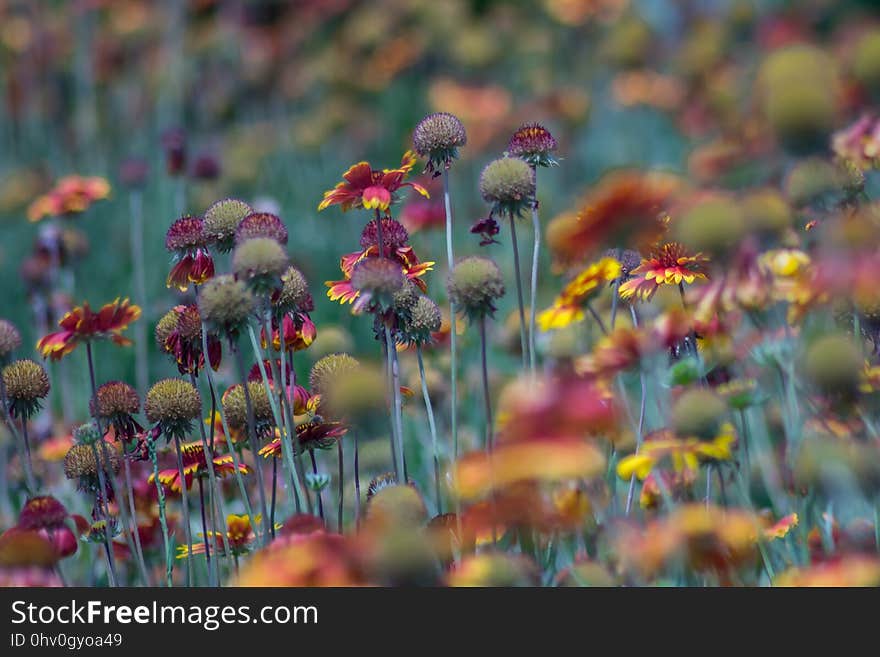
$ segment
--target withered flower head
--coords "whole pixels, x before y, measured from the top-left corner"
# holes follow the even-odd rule
[[[289,262],[287,253],[284,247],[276,240],[268,237],[255,237],[238,243],[233,253],[232,266],[234,272],[239,279],[247,282],[258,292],[264,292],[276,286],[281,275],[285,270]]]
[[[73,439],[77,444],[88,445],[94,445],[103,438],[102,432],[96,421],[92,420],[74,428],[72,434]]]
[[[54,497],[50,496],[38,496],[28,499],[20,513],[17,527],[28,530],[55,529],[63,527],[68,514],[63,504]]]
[[[121,415],[134,415],[140,410],[140,400],[138,394],[132,386],[126,383],[118,381],[111,381],[97,388],[95,397],[90,400],[90,410],[94,416],[104,419],[112,419]]]
[[[204,227],[205,235],[215,243],[217,249],[224,253],[229,251],[233,248],[236,231],[242,220],[247,216],[253,213],[253,209],[246,203],[237,199],[229,198],[215,202],[205,211],[204,220]]]
[[[109,446],[105,449],[98,449],[86,444],[75,444],[70,449],[64,459],[64,471],[67,479],[91,479],[97,477],[98,472],[97,468],[99,463],[105,472],[119,473],[121,462],[118,452]]]
[[[528,163],[517,157],[503,157],[490,162],[483,170],[480,177],[479,186],[481,195],[485,202],[492,206],[493,211],[504,215],[515,216],[520,215],[524,210],[533,206],[535,202],[535,178],[534,173]]]
[[[201,218],[187,215],[180,218],[171,224],[166,234],[165,245],[167,250],[175,252],[184,251],[188,251],[206,246],[207,240],[204,228],[204,223]]]
[[[235,243],[239,244],[254,238],[271,238],[284,246],[288,243],[288,231],[282,220],[277,215],[266,212],[255,212],[243,218],[235,231]]]
[[[362,260],[353,267],[351,278],[351,285],[361,294],[354,307],[358,309],[365,308],[376,309],[383,312],[393,306],[395,295],[408,283],[402,267],[399,263],[383,257],[375,257]]]
[[[252,406],[257,433],[262,436],[266,435],[271,431],[274,420],[270,399],[262,382],[251,381],[247,383],[247,390]],[[243,386],[238,384],[227,389],[222,398],[222,404],[228,425],[232,429],[241,429],[247,427],[247,402]]]
[[[716,437],[727,412],[727,406],[720,396],[709,390],[701,388],[697,388],[686,391],[676,401],[672,410],[672,427],[678,436],[685,438],[695,437],[708,440]]]
[[[389,255],[398,249],[407,246],[409,239],[409,234],[405,227],[399,222],[393,219],[386,217],[381,219],[382,238],[384,247],[383,251],[383,255]],[[360,238],[360,246],[365,249],[378,245],[378,222],[374,219],[369,222],[365,225]]]
[[[256,300],[244,282],[237,280],[231,275],[221,275],[207,281],[201,290],[198,302],[199,312],[206,323],[217,331],[227,333],[235,333],[244,325],[255,308]]]
[[[520,158],[533,166],[551,166],[557,163],[552,157],[558,146],[557,141],[545,127],[537,123],[527,123],[518,128],[511,138],[508,147],[508,152],[512,155]]]
[[[447,279],[447,289],[450,300],[470,317],[474,319],[487,315],[492,316],[495,310],[494,302],[505,294],[505,287],[503,277],[500,270],[495,262],[489,258],[478,256],[469,256],[462,259],[457,263]]]
[[[430,342],[432,333],[439,331],[442,321],[442,313],[436,303],[427,296],[420,296],[415,303],[409,310],[406,320],[403,324],[403,330],[409,340],[421,344]]]
[[[305,277],[300,270],[293,266],[289,266],[281,276],[281,286],[275,301],[277,308],[282,312],[311,312],[314,308],[314,302]]]
[[[21,337],[19,332],[15,326],[10,322],[6,320],[0,320],[0,361],[4,360],[21,345]]]
[[[428,158],[427,171],[434,171],[443,168],[448,169],[452,161],[458,157],[458,149],[467,143],[467,137],[465,129],[461,121],[454,115],[444,112],[430,114],[422,119],[416,126],[413,135],[413,145],[415,150],[420,156]]]
[[[8,401],[10,414],[14,417],[28,418],[35,414],[41,407],[41,400],[47,396],[50,388],[49,378],[45,370],[41,365],[30,359],[23,359],[12,362],[2,369],[2,376]]]
[[[339,378],[343,378],[358,368],[359,363],[356,359],[345,353],[335,353],[323,357],[314,364],[310,372],[309,378],[310,388],[314,394],[324,394],[331,389]]]
[[[183,437],[192,430],[192,423],[201,417],[202,409],[201,397],[198,391],[190,382],[177,378],[168,378],[158,382],[151,387],[147,394],[144,405],[146,416],[150,423],[158,426],[161,432],[169,437]]]

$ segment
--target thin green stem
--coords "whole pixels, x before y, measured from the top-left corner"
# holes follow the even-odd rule
[[[422,392],[426,409],[431,437],[435,486],[436,503],[437,513],[442,515],[442,503],[440,479],[440,462],[436,423],[427,383],[421,345],[417,345],[416,349]]]
[[[183,463],[181,445],[179,435],[175,434],[174,439],[178,470],[179,481],[181,496],[181,503],[183,523],[187,545],[187,554],[192,555],[192,533],[189,513],[189,509],[187,485]],[[191,588],[194,584],[194,569],[188,559],[186,564],[187,576],[187,583]]]
[[[525,314],[521,272],[517,238],[515,224],[515,216],[511,213],[509,217],[514,266],[518,308],[520,323],[520,333],[523,369],[527,370],[529,359],[529,352]]]
[[[157,496],[160,524],[162,530],[164,549],[166,561],[166,583],[167,587],[173,587],[173,578],[172,580],[174,558],[172,553],[167,518],[164,488],[159,479],[159,470],[155,442],[152,438],[147,438],[148,452],[153,468],[153,477],[155,485],[157,489]]]
[[[338,438],[337,442],[338,474],[337,525],[339,534],[343,534],[343,516],[344,494],[344,453],[342,440]]]
[[[484,314],[480,316],[479,326],[481,345],[481,366],[485,419],[485,446],[487,451],[491,452],[493,448],[493,423],[487,361],[486,318]]]
[[[529,364],[532,374],[536,374],[536,333],[537,297],[539,262],[541,239],[541,228],[537,202],[532,207],[531,212],[534,236],[533,241],[532,266],[530,284],[529,342]],[[535,179],[536,191],[537,196],[537,171],[535,166],[532,166]]]
[[[324,512],[322,491],[318,490],[317,492],[319,515],[322,522],[326,522]],[[316,457],[313,448],[308,450],[311,461],[313,475],[318,476],[318,471]]]
[[[127,496],[128,500],[130,516],[132,519],[132,530],[135,549],[135,555],[144,585],[148,587],[152,586],[148,571],[146,567],[143,549],[138,529],[135,503],[129,461],[125,454],[122,455]]]

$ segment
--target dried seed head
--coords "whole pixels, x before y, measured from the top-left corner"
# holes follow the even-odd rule
[[[439,330],[442,322],[442,315],[440,309],[435,302],[426,296],[420,296],[409,312],[407,320],[404,324],[404,330],[410,340],[420,343],[430,342],[431,334]]]
[[[215,202],[206,211],[204,217],[204,227],[206,236],[215,243],[220,252],[227,252],[232,249],[237,228],[244,218],[253,213],[253,209],[246,203],[237,199],[230,198]]]
[[[421,495],[414,486],[406,484],[394,484],[382,487],[369,497],[366,510],[366,519],[371,525],[389,528],[414,528],[422,526],[427,521],[427,511]]]
[[[281,276],[281,285],[276,303],[280,310],[285,311],[311,312],[314,308],[314,302],[304,275],[295,266],[289,266]]]
[[[490,162],[482,171],[479,184],[480,192],[484,201],[493,206],[493,211],[515,216],[520,214],[525,209],[532,206],[535,201],[535,181],[534,172],[527,162],[517,157],[503,157]]]
[[[672,410],[672,427],[678,436],[685,438],[695,437],[708,440],[717,437],[722,422],[727,412],[727,406],[720,396],[709,390],[700,388],[688,390],[677,399]]]
[[[140,409],[140,401],[139,396],[133,387],[126,383],[118,381],[113,381],[104,384],[97,388],[95,397],[90,400],[90,408],[92,415],[104,419],[112,419],[120,416],[135,415]]]
[[[552,156],[558,145],[556,140],[546,128],[537,123],[529,123],[521,126],[513,135],[508,146],[508,151],[511,155],[521,158],[533,166],[549,166],[555,163]]]
[[[399,222],[393,219],[385,217],[381,219],[382,240],[385,247],[385,252],[392,252],[408,244],[409,236],[408,232],[404,226]],[[362,232],[360,239],[360,246],[365,249],[378,245],[378,227],[380,224],[374,219],[367,223]]]
[[[233,429],[241,429],[247,427],[247,406],[244,388],[238,384],[227,389],[222,398],[222,404],[228,425]],[[247,390],[250,397],[254,415],[254,419],[259,434],[265,434],[265,429],[272,424],[274,417],[272,411],[271,404],[264,385],[261,381],[247,382]]]
[[[103,438],[102,431],[96,422],[93,420],[75,427],[72,433],[74,439],[76,443],[84,445],[94,445]]]
[[[211,279],[205,283],[200,292],[198,303],[198,308],[201,316],[207,324],[218,331],[229,332],[235,332],[243,325],[254,310],[256,305],[256,301],[253,295],[244,282],[237,280],[232,275],[222,275]]]
[[[394,294],[392,305],[395,311],[400,314],[405,315],[410,312],[415,303],[418,301],[420,294],[418,287],[413,283],[408,281]]]
[[[159,319],[155,329],[154,334],[156,343],[159,348],[164,351],[168,337],[176,330],[179,316],[174,307]]]
[[[96,478],[98,473],[97,469],[99,462],[105,472],[119,473],[121,463],[119,455],[115,448],[109,445],[104,449],[96,448],[92,445],[82,444],[75,444],[70,449],[64,459],[64,468],[65,476],[69,479]]]
[[[314,394],[322,394],[330,390],[337,378],[348,375],[358,367],[359,363],[356,359],[345,353],[337,353],[325,356],[317,361],[313,366],[310,373],[309,380],[311,389]]]
[[[41,365],[30,359],[21,359],[13,362],[3,368],[2,375],[11,414],[16,417],[29,418],[40,409],[40,400],[46,397],[50,389],[49,379],[45,370]]]
[[[200,218],[187,215],[176,220],[169,228],[166,234],[165,246],[168,251],[188,251],[196,248],[206,246],[207,240],[204,229],[204,221]]]
[[[21,345],[21,337],[19,332],[15,326],[10,322],[6,320],[0,320],[0,362],[7,357]]]
[[[395,296],[407,282],[406,277],[400,264],[387,258],[374,257],[365,259],[356,264],[352,272],[351,279],[352,286],[363,295],[369,295],[370,301],[383,310],[388,308],[393,304]]]
[[[321,395],[320,414],[336,419],[341,418],[356,418],[365,414],[385,408],[387,384],[383,371],[379,367],[360,365],[343,375],[334,377]]]
[[[255,212],[243,218],[237,228],[235,234],[235,241],[237,245],[254,238],[271,238],[284,246],[288,243],[288,232],[283,222],[277,215],[266,212]]]
[[[201,398],[199,392],[190,382],[177,378],[168,378],[158,382],[151,387],[146,396],[144,408],[148,422],[158,425],[161,431],[172,436],[182,437],[191,430],[192,422],[201,417],[202,409]]]
[[[494,301],[504,295],[505,288],[502,274],[496,263],[489,258],[478,256],[470,256],[462,259],[457,263],[447,279],[447,289],[450,300],[458,307],[465,311],[469,317],[474,318],[493,314],[495,310]]]
[[[430,114],[423,118],[416,126],[413,133],[413,144],[415,151],[421,156],[429,159],[428,167],[430,171],[441,167],[448,168],[452,160],[458,158],[458,149],[467,143],[467,137],[465,129],[461,121],[455,116],[449,113],[442,112]]]
[[[734,199],[721,196],[707,198],[696,203],[685,211],[684,215],[680,217],[675,226],[676,234],[679,240],[695,251],[706,252],[718,256],[728,253],[742,238],[746,228],[743,212]]]
[[[274,239],[266,237],[257,237],[238,243],[233,253],[232,266],[234,272],[239,279],[249,282],[257,289],[264,290],[275,285],[288,264],[288,256],[284,247]]]

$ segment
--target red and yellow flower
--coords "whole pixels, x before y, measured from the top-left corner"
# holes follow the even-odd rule
[[[308,348],[316,338],[317,332],[315,325],[307,313],[289,313],[284,315],[281,325],[276,319],[272,319],[272,347],[277,351],[281,351],[281,328],[283,327],[285,351],[300,351]],[[261,343],[264,349],[267,345],[267,337],[265,329],[261,329]]]
[[[621,274],[622,264],[612,257],[605,257],[584,269],[567,284],[560,294],[554,301],[551,307],[539,314],[537,321],[542,331],[565,327],[572,323],[580,321],[584,318],[584,308],[589,299],[600,291],[602,285],[618,278]]]
[[[256,537],[248,515],[229,514],[226,519],[226,539],[233,555],[238,556],[248,552]],[[182,559],[194,554],[203,554],[205,550],[204,534],[199,532],[198,537],[203,540],[193,541],[191,553],[188,545],[179,545],[177,558]],[[217,554],[225,554],[225,544],[221,532],[208,532],[208,540],[214,543],[213,548]],[[261,521],[261,515],[256,515],[255,520],[259,525]],[[281,524],[276,524],[276,528],[280,528]]]
[[[642,300],[649,300],[661,285],[676,285],[691,284],[698,280],[706,280],[707,276],[703,271],[703,265],[709,260],[700,253],[690,255],[681,243],[672,242],[663,244],[631,272],[632,278],[620,286],[619,292],[621,299],[629,299],[635,297]]]
[[[121,346],[131,345],[131,340],[121,335],[124,330],[141,316],[141,309],[137,305],[131,304],[127,298],[121,301],[118,298],[111,303],[105,304],[98,312],[94,312],[86,302],[66,313],[58,323],[62,330],[48,334],[39,340],[36,346],[43,356],[57,361],[70,353],[82,342],[101,339],[108,339]]]
[[[208,474],[208,467],[204,448],[201,441],[195,441],[180,444],[182,454],[183,470],[187,491],[191,488],[194,478]],[[180,471],[175,468],[158,471],[158,480],[171,492],[181,493]],[[215,474],[220,477],[225,477],[234,474],[235,470],[234,460],[231,454],[214,456],[212,460]],[[248,474],[251,470],[245,463],[239,463],[238,467],[240,474]],[[152,484],[155,480],[155,476],[151,473],[148,481]]]
[[[726,422],[716,437],[709,441],[692,438],[677,438],[669,430],[661,430],[647,436],[643,444],[637,453],[625,457],[618,463],[617,474],[621,479],[628,480],[633,476],[644,481],[660,463],[670,462],[675,472],[696,471],[701,463],[708,461],[728,461],[732,459],[736,438],[732,425]]]
[[[321,211],[332,205],[340,205],[343,211],[355,208],[361,208],[387,211],[395,199],[395,195],[402,187],[410,187],[426,198],[429,196],[427,189],[416,183],[404,181],[418,159],[412,151],[406,151],[397,169],[374,170],[368,162],[362,161],[349,168],[343,175],[343,181],[337,184],[335,188],[324,193],[324,197],[317,210]]]
[[[342,304],[354,302],[361,294],[352,286],[351,277],[355,265],[367,257],[378,257],[378,246],[369,246],[363,250],[345,255],[340,259],[340,267],[344,276],[342,280],[325,282],[328,288],[327,295],[331,301],[338,301]],[[400,264],[407,279],[418,286],[424,293],[428,288],[422,278],[424,274],[433,269],[434,261],[420,262],[412,247],[407,245],[395,248],[389,257]]]
[[[34,200],[29,207],[27,213],[29,221],[36,222],[48,216],[72,215],[87,210],[95,201],[104,199],[108,197],[111,189],[108,181],[100,177],[84,177],[76,175],[70,175],[59,179],[54,188],[47,193]]]

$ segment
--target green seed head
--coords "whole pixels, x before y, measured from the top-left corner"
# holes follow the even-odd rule
[[[218,250],[225,253],[233,248],[236,230],[243,219],[253,213],[253,209],[246,203],[237,199],[230,198],[215,202],[206,211],[204,217],[204,230],[206,235],[215,242]]]
[[[491,162],[486,166],[481,174],[479,185],[481,196],[487,203],[493,206],[493,211],[515,216],[520,214],[525,209],[532,206],[535,201],[535,179],[533,170],[524,160],[514,157],[504,157]]]
[[[232,275],[222,275],[211,279],[205,283],[200,292],[198,303],[200,315],[208,325],[220,332],[235,333],[242,328],[256,307],[256,299],[243,281],[237,280]]]
[[[685,438],[694,437],[708,440],[717,436],[722,422],[727,414],[727,406],[721,397],[713,392],[706,389],[699,388],[689,390],[684,393],[676,400],[672,412],[672,427],[678,436]]]
[[[478,256],[470,256],[462,259],[456,264],[447,281],[447,289],[450,300],[472,318],[477,318],[487,315],[493,315],[495,310],[494,302],[505,294],[505,288],[502,274],[496,263],[489,258]]]

